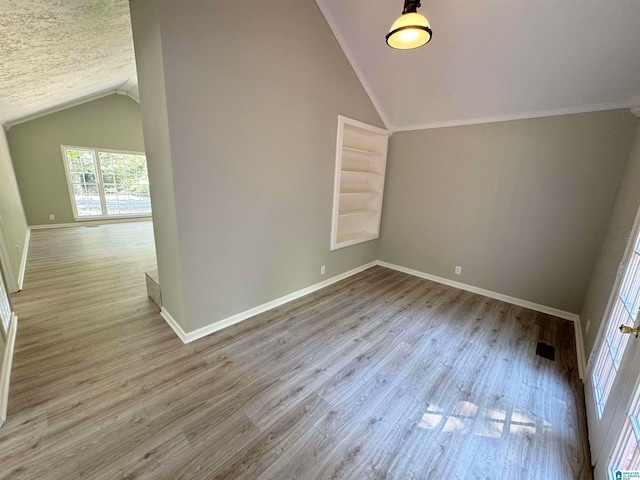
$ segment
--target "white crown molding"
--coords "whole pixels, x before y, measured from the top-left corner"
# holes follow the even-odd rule
[[[4,123],[5,130],[7,131],[13,126],[24,123],[55,113],[99,99],[116,93],[116,89],[110,88],[110,89],[94,94],[87,96],[49,108],[39,111],[39,112]]]
[[[380,103],[375,96],[372,89],[358,65],[353,54],[347,45],[347,43],[337,27],[337,23],[333,18],[327,8],[322,5],[321,1],[316,0],[316,3],[328,24],[356,75],[385,126],[390,133],[394,131],[393,127],[384,112]]]
[[[137,73],[133,75],[125,82],[124,82],[120,88],[122,90],[128,91],[136,85],[137,85],[138,81]]]
[[[397,132],[421,130],[452,127],[459,126],[502,122],[509,121],[566,115],[611,110],[633,108],[630,101],[625,102],[615,102],[588,106],[564,108],[542,111],[517,114],[513,114],[467,119],[409,125],[396,127],[393,132]]]
[[[138,83],[138,79],[137,74],[134,74],[124,83],[117,89],[116,88],[116,93],[122,95],[127,96],[132,99],[138,103],[140,103],[139,98],[133,93],[133,89]]]
[[[127,92],[127,96],[136,102],[136,103],[140,104],[140,102],[139,98],[135,96],[132,92]]]
[[[139,104],[140,102],[140,100],[134,96],[131,92],[119,89],[115,91],[115,93],[121,95],[126,96],[130,98]]]

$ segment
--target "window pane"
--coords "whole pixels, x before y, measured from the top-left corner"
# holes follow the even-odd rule
[[[79,217],[93,216],[100,216],[103,214],[101,205],[99,189],[97,182],[95,162],[93,151],[89,150],[80,150],[66,149],[67,160],[67,164],[70,174],[71,188],[73,192],[74,196],[73,200],[76,206],[77,213]]]
[[[640,398],[636,392],[635,398],[632,407],[629,412],[620,436],[621,441],[616,448],[612,456],[609,466],[609,474],[612,479],[615,471],[620,470],[640,470],[640,423],[639,419],[640,415]]]
[[[617,298],[609,316],[604,340],[601,345],[593,372],[593,381],[598,417],[602,416],[606,402],[610,393],[625,350],[630,336],[620,333],[619,328],[622,325],[634,326],[640,306],[640,254],[636,253],[640,250],[640,231],[634,243],[634,249],[627,265],[620,286]]]
[[[151,206],[148,191],[148,181],[146,163],[146,157],[142,155],[108,152],[98,152],[104,184],[105,197],[108,215],[130,215],[151,214]],[[146,190],[140,189],[143,184]]]

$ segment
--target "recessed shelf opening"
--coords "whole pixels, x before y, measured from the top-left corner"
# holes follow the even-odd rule
[[[338,139],[337,144],[333,218],[331,244],[331,250],[378,238],[379,233],[388,139],[388,131],[339,115],[338,124]]]

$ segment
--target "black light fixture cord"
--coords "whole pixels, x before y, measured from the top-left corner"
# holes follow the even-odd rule
[[[403,12],[403,15],[409,13],[416,13],[418,9],[421,5],[419,0],[405,0]]]

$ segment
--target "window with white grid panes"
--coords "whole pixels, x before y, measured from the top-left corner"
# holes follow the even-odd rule
[[[598,417],[601,418],[606,403],[617,373],[620,367],[620,363],[630,336],[620,332],[619,327],[623,325],[633,326],[636,322],[640,305],[640,231],[634,243],[634,248],[624,273],[619,291],[609,317],[605,333],[605,340],[601,345],[593,372],[593,384]]]
[[[63,146],[62,148],[75,219],[118,216],[123,217],[151,215],[151,205],[146,160],[145,154],[139,153]]]

